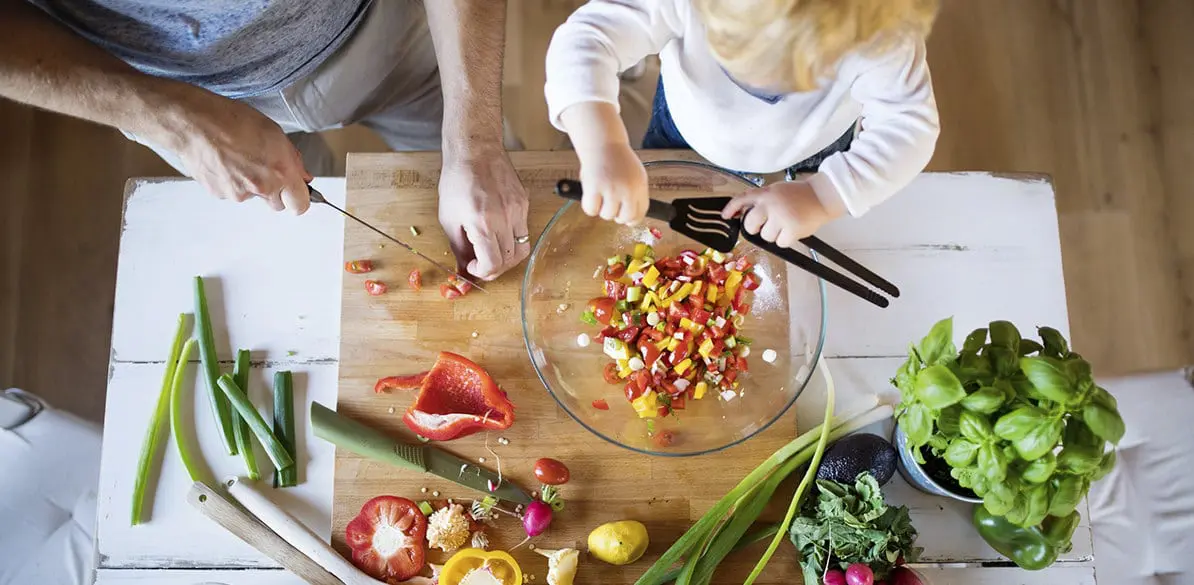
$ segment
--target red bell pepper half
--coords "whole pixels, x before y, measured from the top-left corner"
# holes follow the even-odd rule
[[[424,374],[412,376],[383,378],[377,385],[381,390],[408,388],[414,379],[421,377],[419,394],[404,415],[404,422],[415,433],[430,440],[445,441],[469,435],[482,430],[501,430],[509,428],[514,420],[514,405],[486,371],[474,362],[454,353],[441,352],[432,369]]]
[[[377,381],[374,388],[375,393],[388,393],[395,390],[401,391],[408,390],[418,390],[429,373],[430,372],[420,372],[422,373],[405,376],[391,376],[382,378]]]
[[[425,564],[425,538],[427,526],[427,519],[414,502],[408,499],[392,496],[378,496],[366,502],[359,513],[346,527],[346,541],[352,552],[353,564],[366,573],[379,580],[392,583],[406,580],[418,574]]]

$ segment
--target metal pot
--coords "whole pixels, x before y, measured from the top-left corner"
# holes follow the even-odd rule
[[[946,497],[970,503],[981,503],[982,499],[975,496],[969,492],[963,494],[955,492],[935,481],[914,458],[906,435],[897,422],[894,429],[892,442],[896,447],[898,455],[897,468],[902,477],[911,485],[921,491],[934,495]]]

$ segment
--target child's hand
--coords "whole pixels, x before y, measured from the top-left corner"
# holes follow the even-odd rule
[[[617,145],[607,145],[591,151],[577,151],[581,161],[580,178],[583,188],[582,210],[589,216],[596,216],[625,225],[639,224],[645,216],[649,202],[647,174],[643,165],[629,144]]]
[[[835,218],[821,203],[812,187],[806,182],[797,181],[772,184],[760,189],[752,190],[731,199],[722,212],[722,218],[729,219],[745,211],[742,220],[743,229],[752,234],[759,234],[765,240],[782,247],[792,248],[803,238],[809,236],[826,223]]]

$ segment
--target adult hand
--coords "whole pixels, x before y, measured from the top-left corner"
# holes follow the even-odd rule
[[[172,148],[178,155],[188,174],[217,197],[242,202],[253,197],[261,197],[276,211],[288,210],[299,216],[309,208],[310,202],[307,184],[312,178],[305,168],[301,155],[277,124],[250,106],[217,96],[210,96],[187,113],[181,130],[175,132]]]
[[[478,278],[491,281],[523,260],[531,253],[529,241],[518,242],[519,238],[528,238],[528,197],[505,151],[499,147],[476,149],[461,158],[445,158],[439,181],[439,217],[459,266]]]
[[[826,223],[835,218],[820,201],[811,185],[801,180],[771,184],[763,188],[751,190],[732,198],[722,212],[722,218],[729,219],[742,212],[742,228],[752,234],[758,234],[765,240],[782,247],[792,248],[803,238],[809,236]]]

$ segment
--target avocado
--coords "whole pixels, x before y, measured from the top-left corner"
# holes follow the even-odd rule
[[[832,444],[825,452],[817,472],[817,479],[824,479],[852,485],[859,474],[869,471],[878,481],[881,486],[892,478],[896,470],[897,452],[893,445],[882,437],[872,434],[851,434]]]

